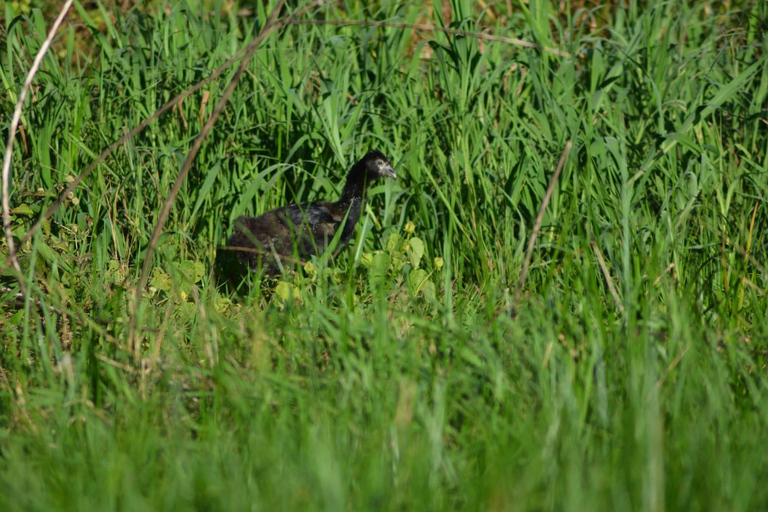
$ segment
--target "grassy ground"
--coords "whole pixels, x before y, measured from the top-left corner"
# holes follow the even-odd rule
[[[233,74],[231,69],[122,146],[84,182],[19,255],[29,294],[21,299],[10,268],[4,273],[0,326],[0,508],[7,510],[340,510],[760,510],[768,507],[768,316],[766,260],[768,169],[768,5],[764,2],[670,2],[629,7],[507,2],[452,2],[418,5],[345,0],[300,18],[428,23],[519,38],[569,53],[563,57],[506,43],[400,28],[291,25],[266,38],[198,156],[161,237],[148,289],[138,305],[132,298],[155,221],[192,143]],[[13,159],[12,224],[17,243],[44,209],[103,149],[169,99],[205,77],[255,35],[274,4],[152,2],[129,9],[110,3],[79,4],[38,74],[23,113]],[[347,166],[371,147],[392,157],[400,179],[377,185],[355,242],[337,261],[265,284],[252,277],[237,295],[214,261],[235,217],[293,201],[335,198]],[[0,31],[2,139],[6,141],[13,105],[54,10],[31,2],[7,2]],[[574,142],[538,234],[529,275],[517,288],[528,240],[553,171],[568,141]]]

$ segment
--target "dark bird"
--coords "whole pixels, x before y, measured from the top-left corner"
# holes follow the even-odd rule
[[[237,252],[238,258],[253,270],[257,271],[260,258],[269,273],[276,273],[283,262],[294,262],[307,259],[312,255],[319,255],[323,253],[340,229],[341,233],[337,252],[351,240],[365,204],[367,187],[374,180],[381,178],[397,178],[389,159],[380,151],[374,150],[369,152],[350,169],[340,199],[335,202],[308,202],[276,208],[256,217],[238,217],[234,224],[234,231],[227,243],[229,249]]]

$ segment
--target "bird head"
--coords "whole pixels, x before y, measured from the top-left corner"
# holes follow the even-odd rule
[[[389,159],[381,152],[377,150],[372,150],[365,155],[362,160],[365,166],[369,179],[386,178],[391,178],[396,179],[397,177]]]

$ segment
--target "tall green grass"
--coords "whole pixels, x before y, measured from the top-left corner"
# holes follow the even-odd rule
[[[156,253],[149,288],[137,304],[132,297],[156,218],[191,144],[235,71],[231,70],[129,141],[100,166],[19,254],[29,294],[19,299],[10,269],[4,276],[0,341],[0,507],[10,510],[364,509],[407,510],[759,510],[768,507],[768,421],[766,252],[768,166],[766,2],[587,5],[507,2],[368,3],[342,0],[302,18],[426,23],[519,38],[569,53],[568,57],[470,37],[389,27],[291,25],[266,38],[204,145],[177,200]],[[205,77],[255,36],[276,2],[229,6],[226,2],[144,3],[132,8],[81,2],[44,63],[25,108],[13,159],[13,228],[18,241],[56,195],[107,146],[170,99]],[[265,283],[254,277],[236,293],[215,258],[236,217],[296,201],[335,198],[350,164],[371,147],[392,157],[400,179],[377,185],[355,241],[336,261]],[[2,135],[5,141],[14,101],[46,30],[50,6],[8,2],[0,32]],[[524,288],[516,288],[528,239],[554,168],[568,140],[574,144],[543,220]]]

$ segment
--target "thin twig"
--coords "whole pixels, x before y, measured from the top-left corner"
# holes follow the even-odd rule
[[[18,97],[11,121],[2,167],[2,210],[4,231],[9,252],[8,259],[13,268],[21,275],[21,269],[16,254],[16,249],[13,239],[10,222],[10,170],[14,140],[20,120],[24,102],[28,91],[45,55],[49,48],[55,35],[63,21],[74,0],[67,0],[63,6],[58,16],[52,25],[31,66]],[[20,287],[23,293],[25,289],[23,280],[19,274],[18,279]]]
[[[25,302],[26,294],[21,292],[15,292],[11,288],[0,286],[0,293],[8,294],[16,304],[21,305]],[[66,316],[71,319],[75,319],[74,315],[63,310],[43,304],[40,300],[32,299],[30,301],[42,309],[46,309],[50,312],[62,316]]]
[[[536,49],[548,53],[562,57],[571,57],[570,53],[558,49],[546,47],[520,39],[501,36],[477,32],[454,29],[424,24],[414,24],[374,21],[342,20],[299,20],[291,23],[297,25],[319,25],[342,26],[369,26],[393,28],[401,28],[410,29],[427,32],[440,32],[458,36],[465,36],[488,41],[501,42],[519,47]]]
[[[623,314],[625,310],[618,293],[609,270],[606,264],[603,256],[597,244],[594,240],[590,240],[590,244],[597,259],[600,268],[611,295],[618,310]]]
[[[745,285],[747,285],[757,292],[760,296],[765,296],[766,293],[755,283],[751,280],[749,279],[745,276],[743,276],[743,281]],[[739,305],[742,307],[743,303]]]
[[[657,286],[665,275],[675,268],[675,263],[670,263],[660,275],[654,280],[653,285]]]
[[[748,236],[746,248],[746,254],[750,253],[753,238],[754,228],[756,220],[756,215],[761,201],[755,201],[748,233]],[[747,280],[746,274],[742,276],[742,284],[739,291],[739,300],[738,309],[741,310],[743,306],[744,298],[744,286]],[[745,260],[745,264],[748,260],[745,254],[744,262]]]
[[[735,244],[730,245],[734,250],[745,258],[745,261],[748,261],[755,265],[759,271],[763,274],[768,273],[765,267],[752,255],[748,252],[743,249],[739,246]]]
[[[285,0],[279,0],[256,39],[247,46],[243,58],[231,80],[200,133],[196,138],[173,186],[164,204],[160,213],[147,249],[139,281],[137,285],[137,297],[140,297],[140,293],[144,288],[148,279],[155,249],[172,206],[185,178],[205,139],[220,115],[244,71],[260,44],[273,29],[278,14],[283,5]]]
[[[65,310],[59,307],[44,304],[41,300],[32,299],[30,302],[34,304],[42,310],[46,310],[50,313],[65,317],[72,321],[77,322],[79,325],[93,329],[95,331],[109,342],[119,346],[117,339],[110,335],[105,328],[110,322],[102,319],[94,319],[87,315],[82,311],[75,309],[71,312]],[[16,292],[7,287],[0,287],[0,293],[5,293],[10,294],[15,302],[20,305],[26,300],[24,293]]]
[[[554,173],[551,179],[539,210],[529,239],[527,248],[517,285],[516,296],[518,300],[526,279],[530,266],[532,255],[543,220],[544,215],[554,191],[556,185],[558,181],[568,155],[572,147],[572,141],[568,141],[561,155]]]

